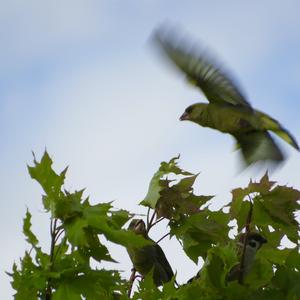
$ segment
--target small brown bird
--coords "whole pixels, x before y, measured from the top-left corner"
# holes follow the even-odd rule
[[[246,247],[244,257],[244,262],[243,271],[241,268],[241,262],[234,266],[230,271],[227,276],[227,281],[230,281],[239,280],[241,272],[243,272],[242,278],[246,277],[250,271],[254,261],[257,252],[267,240],[258,233],[254,232],[250,232],[248,236],[246,243]],[[239,255],[241,258],[242,254],[242,251],[246,234],[242,234],[240,237],[239,242]]]
[[[241,262],[232,267],[226,277],[226,282],[237,280],[239,280],[241,271],[242,272],[243,270],[243,274],[242,278],[246,277],[250,271],[254,261],[256,253],[267,240],[258,233],[254,232],[248,233],[244,258],[244,266],[242,271],[241,268]],[[238,247],[239,245],[239,251],[238,255],[241,260],[244,244],[245,234],[242,234],[239,239]],[[196,275],[188,280],[187,285],[197,279],[201,278],[201,269]]]
[[[130,224],[128,228],[137,234],[142,235],[145,239],[150,240],[154,244],[141,247],[128,247],[127,250],[134,267],[142,276],[146,276],[150,271],[153,271],[153,281],[155,285],[159,286],[166,282],[170,281],[174,275],[171,267],[163,251],[159,245],[149,238],[146,229],[146,225],[142,219],[133,219]]]

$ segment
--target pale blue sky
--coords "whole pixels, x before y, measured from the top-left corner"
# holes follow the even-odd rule
[[[33,228],[39,236],[43,246],[48,247],[48,217],[43,212],[40,198],[41,188],[28,177],[26,165],[32,162],[31,150],[35,151],[38,159],[46,146],[54,161],[57,172],[70,165],[65,188],[76,189],[85,187],[93,202],[116,200],[115,206],[137,212],[143,211],[137,204],[146,194],[149,180],[162,161],[181,153],[180,165],[187,170],[201,172],[195,189],[202,194],[217,194],[215,205],[220,206],[230,199],[230,189],[240,184],[245,185],[250,177],[257,178],[261,175],[252,170],[238,174],[237,155],[232,152],[233,140],[229,137],[187,122],[178,122],[179,117],[187,105],[203,99],[202,95],[185,83],[180,75],[163,62],[148,42],[151,32],[158,25],[166,21],[182,26],[185,30],[211,48],[238,79],[253,106],[266,112],[276,118],[300,140],[299,102],[300,98],[300,36],[299,1],[209,1],[142,1],[18,1],[10,0],[2,3],[0,13],[0,37],[2,46],[0,53],[0,130],[3,142],[0,150],[2,161],[0,176],[2,184],[1,218],[2,246],[0,265],[1,299],[12,299],[12,290],[4,270],[10,270],[13,262],[22,256],[27,246],[22,235],[22,220],[27,206],[33,214]],[[283,149],[290,157],[284,167],[272,174],[272,179],[300,188],[299,179],[300,158],[298,153],[289,146],[279,142]],[[185,281],[197,269],[192,262],[184,258],[178,244],[173,240],[169,257],[171,265],[178,273],[179,281]],[[124,249],[113,246],[113,256],[121,262],[114,267],[126,270],[125,277],[129,274],[130,262]],[[152,235],[159,238],[161,231]]]

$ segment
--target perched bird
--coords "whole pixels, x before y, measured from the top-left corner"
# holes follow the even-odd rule
[[[258,233],[254,232],[250,232],[248,235],[246,242],[245,240],[246,234],[242,234],[240,237],[239,242],[239,252],[240,260],[242,257],[242,252],[244,245],[245,241],[246,245],[244,257],[243,268],[241,268],[241,262],[240,262],[231,269],[228,274],[226,279],[229,281],[239,280],[241,272],[243,272],[242,277],[243,278],[245,278],[250,271],[254,261],[256,253],[267,240]]]
[[[226,277],[227,282],[241,279],[240,278],[240,273],[243,272],[242,279],[245,278],[250,271],[254,261],[256,253],[267,240],[259,234],[255,232],[249,233],[247,238],[245,251],[244,257],[243,270],[241,268],[241,262],[232,267]],[[239,239],[238,248],[238,255],[241,260],[242,257],[243,248],[244,246],[245,234],[242,234]],[[194,277],[190,278],[187,282],[189,284],[198,279],[201,278],[201,269]]]
[[[278,163],[284,160],[283,154],[268,131],[272,131],[299,151],[299,147],[296,141],[288,131],[280,125],[280,123],[266,114],[257,110],[253,109],[235,82],[211,56],[208,52],[200,49],[191,42],[165,30],[158,30],[155,35],[155,40],[167,56],[185,75],[188,81],[200,89],[206,97],[209,103],[197,103],[192,105],[187,108],[180,118],[181,121],[188,120],[204,127],[208,127],[226,133],[231,134],[235,139],[237,143],[237,148],[241,150],[242,156],[247,166],[258,161],[271,161]]]
[[[142,235],[144,238],[153,242],[153,244],[138,248],[137,247],[127,248],[127,251],[129,255],[134,267],[142,276],[146,276],[150,271],[153,271],[153,282],[158,286],[159,286],[166,282],[170,281],[174,274],[170,265],[163,251],[160,246],[149,238],[146,231],[146,227],[144,221],[141,219],[133,219],[130,224],[128,229],[131,230],[137,234]]]

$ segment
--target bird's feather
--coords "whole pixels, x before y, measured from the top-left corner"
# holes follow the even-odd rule
[[[281,125],[278,121],[272,118],[268,115],[260,111],[255,110],[256,114],[259,116],[262,123],[262,125],[265,130],[269,130],[273,132],[277,135],[296,149],[299,150],[299,146],[296,141],[290,133],[283,127]]]
[[[169,32],[166,33],[162,30],[158,30],[155,35],[155,39],[160,46],[171,61],[186,75],[188,82],[198,87],[204,94],[209,101],[213,103],[229,103],[233,105],[238,105],[246,107],[250,110],[252,110],[251,106],[243,94],[235,81],[229,73],[225,71],[217,61],[207,52],[186,39],[176,37],[176,35]]]
[[[273,139],[267,131],[258,131],[256,130],[251,132],[245,133],[238,135],[234,135],[242,152],[245,161],[249,165],[258,161],[272,161],[278,163],[284,160],[284,156],[279,148]]]

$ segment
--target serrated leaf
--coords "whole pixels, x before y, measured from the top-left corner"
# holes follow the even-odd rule
[[[34,246],[36,246],[38,244],[38,240],[36,236],[35,236],[31,230],[31,215],[27,208],[25,219],[24,217],[23,224],[23,232],[26,237],[27,237],[26,241],[30,244]]]
[[[229,215],[222,212],[213,212],[206,209],[206,210],[202,212],[188,217],[178,222],[170,223],[171,231],[171,235],[175,235],[183,244],[183,248],[187,255],[196,263],[197,263],[199,256],[206,257],[208,251],[213,245],[222,244],[226,244],[228,237],[228,233],[229,229],[227,225],[229,221]]]
[[[65,282],[65,283],[60,284],[57,290],[53,293],[52,298],[54,300],[63,300],[61,299],[68,300],[81,300],[82,298],[74,289],[73,285]]]
[[[159,169],[153,176],[150,182],[147,194],[143,201],[139,204],[149,207],[153,209],[155,209],[158,199],[159,201],[161,191],[163,190],[166,185],[164,184],[167,183],[163,180],[163,177],[168,175],[172,173],[178,175],[182,175],[184,176],[195,175],[191,173],[186,171],[185,171],[178,167],[177,162],[179,158],[179,157],[180,156],[172,158],[169,162],[162,162]]]
[[[144,280],[140,281],[138,289],[138,292],[135,292],[132,298],[137,300],[142,299],[152,300],[163,299],[164,294],[157,288],[153,282],[152,276],[151,272],[145,276]]]
[[[147,194],[143,201],[140,202],[141,205],[147,206],[154,209],[158,200],[159,200],[160,196],[160,192],[161,192],[163,188],[161,184],[161,179],[160,179],[163,174],[163,173],[159,171],[155,173],[150,182]]]
[[[300,191],[286,186],[274,186],[275,182],[269,180],[267,172],[258,183],[249,182],[249,186],[243,189],[239,188],[232,191],[232,201],[230,204],[230,215],[237,220],[239,232],[244,227],[250,207],[246,200],[252,199],[253,203],[252,226],[256,225],[264,234],[269,235],[270,231],[265,228],[266,224],[271,225],[276,231],[280,231],[282,237],[285,233],[291,241],[297,243],[299,238],[298,232],[299,230],[299,225],[295,219],[295,213],[300,207],[299,203],[297,202],[300,198]]]
[[[188,192],[192,191],[192,187],[199,174],[199,173],[188,177],[186,177],[182,179],[176,184],[172,187],[176,190],[183,193],[184,192],[190,193]]]
[[[89,228],[89,230],[86,230],[86,234],[88,245],[85,249],[86,252],[88,252],[88,255],[94,258],[95,260],[100,262],[100,261],[104,260],[112,262],[117,262],[113,259],[112,259],[107,248],[102,244],[100,242],[98,237],[95,233],[91,232],[94,231]]]
[[[88,226],[88,223],[86,219],[78,217],[79,218],[74,218],[68,222],[64,223],[64,227],[66,231],[66,236],[70,242],[73,246],[88,246],[85,230]]]
[[[64,183],[65,176],[67,171],[67,167],[58,175],[56,174],[52,168],[52,160],[48,154],[46,150],[40,162],[37,162],[34,158],[34,166],[32,167],[28,166],[28,170],[31,177],[32,178],[38,181],[44,190],[46,194],[54,196],[58,196]]]
[[[235,263],[237,259],[236,255],[235,250],[232,244],[227,245],[222,247],[214,247],[209,250],[206,260],[204,264],[203,271],[201,270],[200,278],[207,276],[207,278],[213,286],[217,289],[223,289],[226,284],[226,277],[228,272]]]
[[[112,242],[122,245],[126,247],[133,245],[138,246],[144,246],[149,243],[142,237],[130,231],[122,229],[115,229],[110,226],[110,221],[108,216],[98,216],[89,210],[85,210],[84,213],[89,226],[95,229],[98,234],[104,234],[105,237]]]
[[[111,212],[111,222],[116,224],[117,229],[118,228],[120,228],[134,215],[132,215],[127,211],[122,209],[120,210]]]

